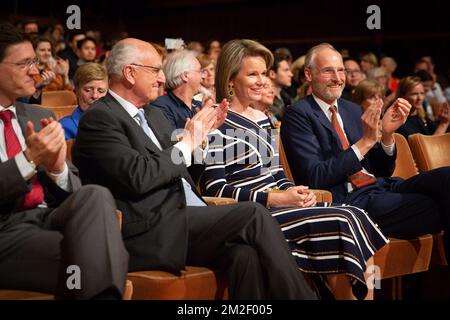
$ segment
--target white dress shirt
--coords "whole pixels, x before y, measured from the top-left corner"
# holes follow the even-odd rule
[[[189,206],[207,206],[193,191],[190,184],[183,178],[182,179],[186,200],[186,205]],[[109,92],[119,103],[136,122],[140,127],[139,119],[137,115],[140,110],[130,102],[121,97],[117,94],[110,90]],[[187,167],[191,166],[191,155],[190,148],[187,144],[180,141],[173,146],[181,151]],[[149,137],[156,146],[161,150],[163,149],[152,129],[148,125],[149,133]]]
[[[15,161],[22,176],[25,180],[29,180],[38,172],[34,169],[36,168],[30,164],[22,152],[27,148],[24,135],[21,128],[17,118],[16,110],[15,106],[6,107],[0,106],[0,111],[8,110],[12,111],[13,115],[12,120],[12,125],[21,145],[23,151],[19,152],[14,158]],[[68,179],[68,169],[67,164],[64,164],[64,169],[62,173],[56,174],[47,172],[47,174],[59,187],[68,192],[72,192]],[[0,158],[1,162],[5,162],[8,160],[8,156],[6,152],[6,146],[4,134],[4,126],[3,121],[0,120]]]
[[[348,141],[344,128],[344,124],[342,119],[339,113],[339,108],[337,100],[330,104],[325,102],[314,95],[313,96],[314,100],[315,100],[330,122],[331,122],[332,113],[329,109],[331,105],[335,106],[337,111],[336,113],[338,122],[341,127],[344,134]],[[388,146],[385,145],[381,142],[382,147],[385,153],[391,157],[394,153],[395,147],[395,143]],[[362,161],[364,158],[354,143],[350,148],[353,150],[359,161]],[[348,192],[353,192],[353,187],[350,182],[347,185]],[[362,171],[363,173],[373,176],[373,174],[369,173],[363,166]]]

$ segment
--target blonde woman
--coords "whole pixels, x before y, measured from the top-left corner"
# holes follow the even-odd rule
[[[407,100],[412,106],[410,113],[404,125],[403,125],[396,131],[406,137],[412,134],[419,133],[426,135],[438,135],[446,133],[450,122],[450,108],[448,103],[443,104],[440,114],[436,122],[429,119],[423,107],[425,95],[425,89],[419,77],[407,77],[402,79],[401,79],[397,87],[396,96]]]
[[[210,147],[201,184],[204,194],[210,196],[234,198],[238,201],[248,201],[257,202],[267,207],[272,215],[277,219],[301,271],[315,276],[319,276],[327,280],[315,282],[321,287],[324,283],[330,288],[336,299],[363,299],[366,295],[367,289],[364,271],[374,253],[388,241],[363,210],[355,207],[317,203],[314,193],[305,186],[296,186],[286,178],[283,169],[278,162],[278,151],[274,143],[270,124],[266,115],[259,110],[249,107],[253,102],[261,100],[268,69],[273,62],[273,57],[270,51],[260,43],[250,40],[234,40],[227,43],[223,48],[217,64],[216,85],[217,99],[229,99],[230,105],[228,114],[223,125],[210,136]]]
[[[74,76],[75,88],[75,92],[77,96],[78,106],[71,115],[60,119],[60,123],[61,123],[65,132],[65,137],[67,141],[75,138],[77,134],[79,121],[86,110],[97,100],[106,95],[108,88],[108,76],[105,67],[96,63],[87,63],[80,66],[77,70]]]

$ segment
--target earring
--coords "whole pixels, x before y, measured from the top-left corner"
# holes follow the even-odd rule
[[[234,96],[234,92],[233,87],[234,86],[230,85],[228,87],[228,93],[229,97],[233,97]]]

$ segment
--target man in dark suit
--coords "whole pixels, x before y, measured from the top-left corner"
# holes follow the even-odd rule
[[[130,255],[130,271],[152,269],[161,269],[177,273],[187,265],[206,266],[227,271],[229,283],[229,294],[231,299],[314,299],[315,295],[305,282],[288,248],[279,227],[269,213],[260,205],[251,203],[208,208],[197,193],[187,170],[191,163],[191,157],[206,138],[207,133],[224,121],[228,106],[226,102],[213,109],[211,99],[186,125],[179,142],[173,143],[171,137],[173,128],[160,109],[145,105],[156,99],[159,85],[164,80],[161,57],[149,43],[135,39],[124,39],[114,46],[107,60],[107,67],[110,80],[110,89],[107,95],[96,102],[81,119],[77,138],[74,148],[74,158],[83,180],[90,183],[96,183],[110,188],[123,215],[123,236]]]
[[[281,129],[281,135],[291,169],[297,184],[305,184],[315,188],[329,189],[332,193],[334,202],[351,204],[366,210],[386,235],[401,238],[409,238],[428,233],[433,233],[442,229],[447,230],[450,214],[450,168],[442,168],[423,173],[409,179],[389,178],[395,167],[396,152],[393,132],[405,122],[411,106],[405,99],[397,99],[387,110],[382,118],[382,133],[380,138],[378,126],[381,116],[381,105],[374,104],[363,113],[358,105],[340,98],[345,82],[345,69],[340,55],[330,44],[322,44],[310,49],[305,60],[305,75],[312,88],[313,94],[288,108]],[[449,232],[445,231],[447,244]]]
[[[30,290],[55,294],[57,298],[87,299],[91,298],[116,299],[121,298],[126,280],[128,257],[120,233],[114,201],[108,189],[98,186],[82,186],[78,177],[72,172],[73,166],[65,162],[66,148],[63,129],[59,123],[53,120],[51,113],[39,107],[15,102],[18,97],[31,95],[35,91],[33,76],[38,73],[34,51],[30,42],[10,24],[0,24],[0,289]]]

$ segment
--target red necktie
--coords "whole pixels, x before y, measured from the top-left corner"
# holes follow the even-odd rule
[[[373,184],[377,182],[376,178],[363,172],[364,171],[359,171],[348,178],[354,188],[357,189],[369,185]],[[336,108],[333,104],[329,109],[331,113],[331,123],[335,130],[338,135],[342,145],[343,149],[346,150],[350,147],[349,143],[345,135],[343,130],[338,121]]]
[[[4,126],[4,135],[6,147],[6,152],[9,160],[11,159],[19,153],[22,149],[18,138],[14,130],[11,119],[13,114],[11,110],[0,111],[0,118],[3,122]],[[35,175],[31,180],[32,185],[32,189],[25,197],[21,210],[31,209],[37,206],[43,202],[44,195],[44,191],[42,186],[37,179]]]

